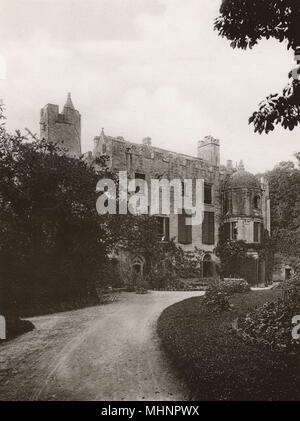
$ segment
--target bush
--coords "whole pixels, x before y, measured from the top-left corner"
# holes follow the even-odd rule
[[[241,340],[232,330],[232,325],[238,314],[245,314],[249,304],[253,306],[274,296],[274,291],[243,293],[230,297],[236,304],[232,312],[213,313],[204,305],[204,297],[195,297],[180,302],[165,309],[158,320],[158,332],[164,348],[179,372],[188,384],[191,394],[187,399],[206,401],[217,400],[234,401],[238,400],[249,401],[299,400],[299,393],[300,375],[297,369],[300,360],[294,355],[284,355]]]
[[[246,280],[242,279],[226,279],[218,283],[220,291],[224,292],[228,294],[241,293],[247,292],[251,290],[250,286]]]
[[[150,269],[149,273],[147,274],[146,279],[153,289],[158,290],[175,290],[179,289],[182,284],[176,272],[172,267],[167,264],[160,264]]]
[[[236,293],[242,293],[250,291],[250,287],[246,281],[237,279],[231,279],[222,281],[214,282],[208,285],[204,299],[205,305],[209,307],[214,311],[223,311],[230,310],[232,306],[230,305],[229,300],[229,296]]]
[[[205,305],[210,308],[214,311],[219,312],[229,310],[231,309],[228,297],[226,294],[217,290],[208,290],[205,295],[204,300]]]
[[[137,277],[136,281],[136,285],[135,290],[137,294],[143,294],[147,293],[150,288],[149,284],[141,275]]]
[[[243,339],[252,343],[258,343],[272,349],[286,352],[299,351],[300,341],[292,338],[292,319],[295,315],[300,314],[300,292],[299,285],[297,285],[298,279],[287,283],[283,292],[283,297],[278,299],[277,302],[272,302],[266,303],[249,313],[244,317],[238,319],[237,327],[237,331]]]

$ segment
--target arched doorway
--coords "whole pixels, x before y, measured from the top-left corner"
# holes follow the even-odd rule
[[[141,275],[143,275],[144,267],[144,260],[141,256],[137,256],[132,259],[132,266],[134,273]]]
[[[213,276],[213,264],[212,259],[210,254],[205,254],[203,258],[203,278],[212,278]]]

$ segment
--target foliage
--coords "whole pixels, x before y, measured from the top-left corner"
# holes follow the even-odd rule
[[[253,48],[260,40],[273,38],[281,42],[285,42],[288,49],[293,48],[297,65],[300,63],[299,53],[300,41],[300,29],[299,25],[300,17],[300,3],[296,0],[262,0],[255,2],[252,0],[223,0],[220,10],[221,15],[215,20],[215,28],[221,36],[226,38],[231,41],[231,47],[244,49]],[[281,124],[285,129],[289,127],[290,131],[300,123],[300,93],[299,68],[290,71],[289,75],[290,81],[281,94],[272,94],[259,104],[259,110],[253,113],[248,122],[253,123],[256,131],[260,133],[264,132],[268,133],[274,129],[274,124]]]
[[[272,238],[275,251],[287,255],[300,256],[300,171],[292,161],[280,162],[274,169],[265,174],[269,182],[271,207]]]
[[[152,264],[147,274],[147,278],[152,288],[160,290],[180,290],[187,289],[182,279],[193,278],[200,279],[201,269],[201,262],[202,252],[196,247],[194,251],[185,251],[172,240],[166,243],[162,242],[159,243],[156,249],[156,260],[152,262]]]
[[[150,288],[150,287],[148,283],[142,276],[138,276],[136,280],[136,284],[135,291],[137,294],[143,294],[147,293]]]
[[[264,259],[266,266],[265,268],[266,272],[266,281],[270,282],[272,277],[273,267],[273,262],[274,246],[273,241],[266,230],[264,232],[261,244],[248,244],[241,240],[227,240],[224,225],[221,225],[219,231],[219,241],[215,250],[216,255],[220,258],[221,265],[220,266],[220,273],[222,278],[243,278],[251,284],[257,284],[256,275],[256,261],[248,252],[250,249],[258,253],[259,258]]]
[[[206,290],[204,301],[205,305],[209,307],[212,310],[217,312],[229,310],[232,308],[229,302],[229,296],[236,293],[244,293],[250,291],[250,286],[245,280],[241,279],[230,279],[228,280],[216,281],[209,284]]]
[[[226,294],[231,295],[237,293],[242,293],[250,291],[250,286],[245,280],[241,279],[228,279],[224,280],[212,283],[208,286],[207,291],[211,290],[215,290],[215,289]]]
[[[128,260],[125,260],[120,267],[120,276],[123,284],[125,288],[128,292],[133,292],[135,289],[134,277],[133,270],[132,266]]]
[[[6,130],[3,116],[0,112],[0,263],[2,295],[5,299],[2,304],[5,308],[5,313],[21,314],[28,313],[32,314],[34,308],[50,306],[63,302],[81,300],[85,297],[96,297],[95,283],[106,260],[107,253],[113,245],[113,240],[109,235],[107,227],[103,223],[103,219],[97,214],[95,206],[96,198],[95,186],[100,176],[110,176],[102,161],[102,169],[97,173],[82,160],[67,156],[55,145],[42,140],[33,139],[30,143],[20,132],[9,134]]]
[[[224,231],[224,226],[220,226],[219,242],[215,250],[216,255],[220,258],[221,265],[220,266],[220,272],[222,277],[233,278],[245,278],[249,282],[253,283],[253,269],[254,259],[250,256],[246,255],[249,248],[247,244],[244,241],[240,240],[233,241],[226,239]]]
[[[212,311],[216,312],[220,312],[225,311],[231,309],[228,297],[228,294],[227,294],[222,291],[221,291],[216,287],[212,287],[208,289],[207,288],[204,300],[205,305]]]
[[[232,241],[228,240],[224,237],[223,226],[221,226],[220,229],[219,241],[217,246],[215,250],[216,255],[220,258],[221,264],[220,270],[222,275],[228,277],[240,277],[240,270],[242,263],[247,257],[247,245],[243,240],[236,241]]]
[[[256,344],[250,344],[244,341],[232,332],[232,325],[238,314],[245,314],[248,310],[250,303],[255,307],[258,303],[266,301],[275,295],[275,291],[264,291],[239,294],[236,294],[230,298],[230,302],[234,302],[233,310],[218,313],[212,312],[204,304],[203,297],[197,297],[182,301],[164,310],[158,321],[158,332],[164,348],[187,383],[191,392],[190,400],[233,400],[253,401],[258,400],[300,400],[299,390],[300,378],[299,371],[295,369],[299,363],[298,357],[274,352],[266,348],[262,348]]]
[[[300,314],[300,292],[299,285],[295,285],[295,281],[300,281],[296,278],[286,284],[284,291],[284,295],[275,302],[268,302],[254,310],[238,320],[238,331],[244,339],[253,343],[258,343],[275,350],[285,351],[283,352],[299,351],[300,344],[300,340],[293,339],[291,334],[292,326],[292,319],[295,315]]]
[[[119,288],[123,286],[123,283],[122,278],[120,273],[119,264],[118,260],[115,258],[107,258],[100,270],[99,272],[99,276],[96,282],[97,287],[100,288],[106,287]]]

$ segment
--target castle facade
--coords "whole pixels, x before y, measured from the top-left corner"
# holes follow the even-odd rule
[[[246,171],[242,162],[234,169],[232,161],[228,161],[226,166],[220,165],[220,142],[209,135],[196,143],[197,152],[196,156],[191,156],[166,150],[153,145],[150,138],[144,138],[140,144],[128,141],[121,137],[107,136],[102,128],[100,135],[94,137],[94,150],[85,154],[85,159],[93,166],[97,156],[105,155],[109,157],[109,165],[112,171],[127,171],[128,179],[142,179],[147,181],[150,186],[150,179],[181,179],[204,180],[204,219],[201,225],[185,225],[185,214],[178,215],[173,212],[167,215],[161,214],[157,216],[159,221],[159,235],[164,242],[172,239],[185,250],[194,251],[196,246],[203,260],[202,271],[203,280],[217,277],[217,268],[218,260],[214,252],[219,239],[219,229],[222,224],[228,240],[244,240],[249,246],[249,254],[256,259],[255,274],[257,284],[265,282],[265,261],[259,258],[258,250],[263,238],[265,230],[270,233],[270,203],[268,182],[263,178],[259,178]],[[41,137],[57,143],[61,143],[70,155],[81,156],[81,147],[80,128],[81,120],[80,113],[74,108],[70,94],[61,114],[57,105],[48,104],[41,111]],[[133,266],[142,272],[145,261],[141,251],[133,251],[131,257]]]

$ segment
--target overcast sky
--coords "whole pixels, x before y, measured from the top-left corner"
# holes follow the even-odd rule
[[[192,155],[196,153],[197,141],[208,134],[221,140],[221,161],[244,159],[246,169],[257,172],[272,168],[278,161],[291,159],[294,152],[300,151],[300,133],[298,128],[291,132],[278,128],[269,135],[253,134],[253,127],[248,125],[248,118],[263,98],[270,93],[281,91],[286,83],[289,70],[295,66],[292,53],[274,41],[265,41],[251,51],[232,50],[228,41],[219,37],[213,29],[213,23],[222,0],[0,0],[0,55],[5,58],[7,74],[3,75],[3,59],[0,58],[0,96],[6,104],[9,130],[28,127],[39,134],[39,109],[48,102],[63,106],[68,92],[72,93],[73,104],[82,114],[82,136],[83,152],[92,149],[94,136],[104,127],[107,134],[138,142],[147,136],[151,137],[153,145]]]

